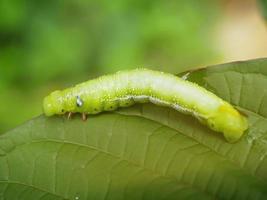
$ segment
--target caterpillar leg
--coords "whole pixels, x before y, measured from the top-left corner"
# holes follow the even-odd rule
[[[70,118],[71,120],[71,117],[73,113],[71,112],[69,112],[67,116],[68,121]]]
[[[86,121],[87,118],[86,113],[82,113],[82,120],[85,121]]]

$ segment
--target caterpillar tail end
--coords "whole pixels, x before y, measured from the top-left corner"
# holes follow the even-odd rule
[[[219,111],[217,115],[213,118],[209,124],[209,125],[213,124],[214,125],[209,127],[216,131],[222,132],[226,140],[230,143],[234,143],[238,141],[243,135],[248,128],[248,122],[247,117],[243,115],[236,110],[231,106],[229,104],[225,104],[219,108]]]
[[[248,128],[248,122],[246,117],[241,115],[240,114],[239,125],[239,129],[229,129],[224,131],[223,133],[226,140],[230,143],[234,143],[238,141],[244,134],[245,132]]]

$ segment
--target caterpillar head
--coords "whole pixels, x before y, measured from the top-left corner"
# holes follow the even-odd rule
[[[232,143],[238,141],[236,140],[240,139],[244,132],[248,127],[248,123],[246,117],[241,114],[236,110],[229,105],[228,104],[224,104],[219,107],[219,112],[214,116],[210,117],[207,121],[208,126],[212,129],[219,132],[222,132],[227,141]]]
[[[47,116],[51,116],[55,114],[63,114],[67,111],[64,108],[64,106],[62,96],[60,91],[55,91],[51,93],[51,94],[44,98],[43,105],[43,110],[45,115]]]

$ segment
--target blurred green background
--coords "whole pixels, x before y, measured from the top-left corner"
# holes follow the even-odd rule
[[[0,133],[12,128],[42,112],[42,98],[52,90],[65,88],[99,75],[129,68],[146,67],[176,73],[189,69],[222,62],[266,56],[267,49],[266,28],[259,11],[257,2],[249,0],[242,1],[238,0],[231,1],[219,0],[178,0],[174,1],[152,0],[52,0],[0,0],[0,118]]]

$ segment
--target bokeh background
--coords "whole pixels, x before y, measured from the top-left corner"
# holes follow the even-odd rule
[[[263,17],[267,15],[263,8],[267,5],[267,0],[258,1],[254,0],[173,0],[167,1],[159,0],[47,0],[0,0],[0,133],[12,128],[25,121],[42,113],[42,98],[52,90],[65,88],[99,75],[125,69],[139,67],[146,67],[175,73],[194,68],[218,63],[262,57],[267,57],[267,28]]]

